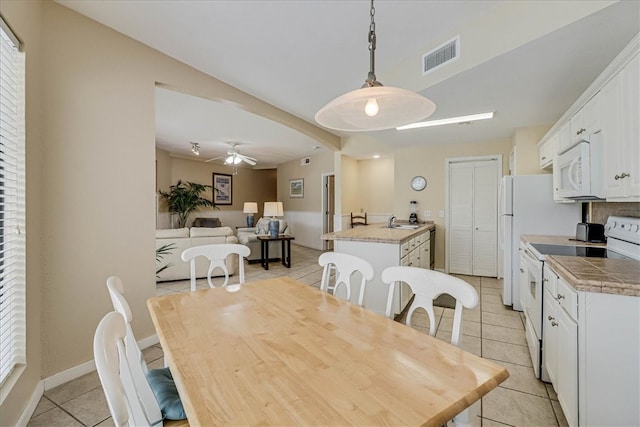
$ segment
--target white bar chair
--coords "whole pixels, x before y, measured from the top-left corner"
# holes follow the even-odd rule
[[[337,295],[338,286],[343,285],[346,289],[346,300],[350,300],[351,296],[351,289],[353,285],[351,281],[352,276],[355,272],[359,272],[361,276],[361,280],[359,289],[358,304],[363,307],[366,282],[372,279],[374,274],[373,268],[369,262],[359,257],[344,253],[336,252],[327,252],[321,254],[318,261],[323,270],[320,289],[325,292],[333,291],[333,295]],[[334,268],[336,279],[333,285],[330,284],[331,278],[331,273]]]
[[[181,256],[182,260],[186,262],[190,262],[190,268],[191,290],[193,293],[196,289],[196,258],[200,256],[207,258],[210,262],[210,264],[207,275],[207,280],[210,288],[216,287],[213,283],[211,275],[214,270],[218,268],[223,271],[225,279],[220,287],[228,286],[229,278],[229,273],[225,263],[227,257],[233,254],[238,255],[239,284],[244,284],[245,280],[244,259],[248,257],[251,252],[249,247],[241,244],[212,244],[192,247],[185,250]]]
[[[407,283],[415,295],[414,299],[407,313],[406,324],[410,327],[412,316],[416,309],[421,307],[427,312],[430,323],[429,335],[435,336],[436,330],[436,324],[433,306],[433,300],[442,294],[448,294],[456,299],[451,340],[451,344],[459,346],[462,321],[463,308],[471,309],[476,307],[479,302],[479,295],[473,286],[461,279],[436,271],[422,268],[405,266],[394,266],[384,269],[381,275],[382,281],[390,285],[386,310],[387,317],[391,316],[392,302],[395,286],[401,282]],[[470,426],[472,417],[471,411],[466,409],[452,419],[456,427]]]

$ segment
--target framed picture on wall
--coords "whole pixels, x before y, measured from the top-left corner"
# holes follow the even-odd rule
[[[213,205],[232,205],[232,175],[224,174],[213,173]]]
[[[304,197],[304,179],[294,179],[290,180],[290,192],[289,196],[292,198],[300,198]]]

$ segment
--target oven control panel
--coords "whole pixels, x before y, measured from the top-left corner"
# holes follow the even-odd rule
[[[605,235],[609,238],[613,238],[636,244],[640,244],[640,218],[610,216],[605,225]]]

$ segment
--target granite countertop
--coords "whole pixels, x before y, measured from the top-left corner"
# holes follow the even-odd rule
[[[370,224],[366,226],[360,226],[353,228],[321,235],[322,240],[338,240],[361,241],[368,241],[378,243],[401,243],[421,233],[435,228],[435,223],[429,222],[430,223],[418,224],[418,228],[414,229],[394,229],[387,228],[385,223],[380,223]],[[399,220],[395,223],[401,223]]]
[[[634,260],[551,255],[545,255],[545,262],[559,275],[578,291],[614,294],[632,296],[640,296],[640,261]],[[522,235],[520,240],[530,244],[543,244],[577,246],[606,247],[606,243],[592,243],[575,240],[575,236],[527,235]]]
[[[613,294],[640,297],[640,261],[608,258],[590,258],[567,256],[555,256],[547,255],[544,260],[556,273],[564,279],[578,291]]]

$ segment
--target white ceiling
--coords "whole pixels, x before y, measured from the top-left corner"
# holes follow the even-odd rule
[[[394,130],[367,133],[366,137],[378,143],[370,145],[382,151],[427,144],[480,142],[510,137],[517,127],[554,123],[640,29],[640,1],[622,1],[560,28],[532,38],[423,87],[416,87],[415,81],[402,81],[400,68],[408,59],[422,54],[494,15],[498,16],[511,2],[489,1],[426,1],[376,0],[376,74],[382,83],[418,91],[436,102],[437,108],[434,119],[496,110],[495,119],[466,126],[454,125],[399,132]],[[316,111],[333,98],[360,86],[366,77],[369,65],[367,37],[369,22],[369,2],[304,0],[276,1],[182,1],[168,0],[126,1],[58,0],[62,4],[280,108],[312,123]],[[157,88],[157,146],[174,154],[192,157],[190,141],[200,143],[202,160],[224,154],[232,142],[237,142],[240,153],[257,158],[260,166],[272,165],[313,154],[320,144],[297,131],[231,106]],[[509,38],[518,39],[517,24],[508,29],[492,28],[496,45],[508,45]],[[366,158],[375,153],[366,149],[349,153],[357,158]],[[461,55],[474,56],[475,52],[465,52],[467,45],[462,38]]]

